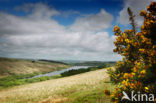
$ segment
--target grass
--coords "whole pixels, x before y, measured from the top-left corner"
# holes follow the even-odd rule
[[[32,74],[18,75],[14,75],[2,78],[0,78],[0,89],[10,88],[11,87],[20,85],[24,85],[25,84],[38,82],[52,79],[60,78],[61,76],[62,75],[50,76],[45,76],[34,78],[29,79],[31,78],[29,77],[32,77],[36,75],[38,75],[38,73],[34,73]]]
[[[66,103],[110,103],[110,96],[106,95],[104,92],[104,90],[108,90],[113,91],[113,90],[115,86],[116,85],[110,84],[112,83],[100,82],[100,83],[95,86],[96,85],[89,85],[91,86],[86,85],[76,86],[72,89],[69,90],[68,88],[65,93],[64,91],[61,95],[63,95],[63,97],[67,97],[68,99],[68,100],[64,102]]]
[[[49,80],[41,82],[24,85],[14,87],[6,89],[0,91],[0,97],[1,103],[39,103],[37,102],[44,103],[90,103],[110,103],[110,98],[104,94],[104,91],[105,89],[112,90],[114,86],[109,81],[109,77],[107,73],[106,74],[106,69],[100,69],[102,70],[98,70],[85,73],[63,78]],[[105,101],[107,102],[102,102]]]
[[[30,60],[18,59],[0,58],[0,78],[12,75],[31,74],[35,72],[42,73],[43,73],[59,70],[61,69],[70,67],[71,66],[59,63],[56,63],[44,61],[34,61]]]
[[[110,103],[110,96],[105,94],[104,91],[105,90],[110,90],[112,92],[114,89],[115,85],[114,85],[110,83],[100,82],[102,83],[97,84],[96,86],[94,85],[80,85],[74,86],[69,89],[70,88],[63,90],[65,91],[57,92],[56,91],[57,96],[51,96],[48,98],[41,101],[40,103],[55,103],[55,101],[57,101],[56,103]]]

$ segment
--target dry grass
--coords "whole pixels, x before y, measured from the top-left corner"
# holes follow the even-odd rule
[[[58,69],[56,68],[64,68],[68,67],[67,65],[56,63],[52,63],[40,61],[32,62],[31,60],[27,60],[9,59],[0,58],[0,77],[9,76],[7,75],[14,74],[27,74],[35,72],[48,72],[53,71]]]
[[[68,101],[69,102],[71,101],[66,97],[59,96],[61,97],[57,96],[52,96],[54,97],[51,96],[49,97],[46,99],[45,99],[38,103],[63,103]]]
[[[42,82],[36,83],[20,86],[15,87],[5,90],[0,91],[0,102],[3,103],[36,103],[40,102],[45,103],[53,103],[54,99],[56,101],[61,101],[58,103],[60,103],[63,101],[65,101],[69,99],[64,97],[63,97],[59,94],[64,93],[65,93],[66,90],[72,90],[73,87],[81,90],[81,89],[94,88],[101,82],[104,82],[107,77],[108,79],[108,73],[107,75],[106,70],[102,69],[103,70],[98,70],[85,73],[68,77],[58,79],[50,80]],[[70,91],[73,92],[75,91]],[[57,99],[56,97],[57,95]],[[79,88],[80,87],[82,88]]]

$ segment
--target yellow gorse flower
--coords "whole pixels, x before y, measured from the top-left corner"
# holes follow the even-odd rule
[[[127,78],[129,77],[129,74],[128,73],[124,73],[124,76],[122,77]]]
[[[125,39],[125,42],[128,43],[130,42],[129,39]]]
[[[149,88],[147,87],[145,87],[145,90],[149,90]]]
[[[121,31],[119,27],[116,25],[114,28],[113,32],[120,32]]]
[[[146,70],[143,70],[139,73],[142,74],[144,75],[146,72]]]

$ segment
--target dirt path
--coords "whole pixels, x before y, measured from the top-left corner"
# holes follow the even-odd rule
[[[106,69],[100,69],[102,70],[98,70],[85,73],[68,77],[57,79],[50,80],[42,82],[25,85],[12,88],[11,88],[7,90],[0,91],[0,103],[34,103],[38,101],[48,97],[48,96],[55,95],[56,92],[61,91],[65,89],[70,88],[76,85],[93,85],[93,86],[102,81],[106,79],[104,78],[108,78],[108,74],[106,73]]]

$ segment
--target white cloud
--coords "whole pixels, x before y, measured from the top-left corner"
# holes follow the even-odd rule
[[[15,10],[22,10],[28,13],[31,13],[31,15],[28,15],[33,18],[35,17],[35,19],[40,18],[48,18],[55,15],[59,15],[61,13],[59,12],[55,9],[56,8],[50,7],[42,3],[38,3],[34,4],[32,3],[29,3],[25,4],[22,6],[15,7]]]
[[[46,5],[40,3],[32,6],[32,11],[29,15],[25,17],[21,17],[12,15],[5,13],[0,12],[0,27],[1,25],[0,32],[1,32],[0,39],[0,56],[17,57],[36,58],[59,59],[71,59],[84,60],[82,59],[89,60],[116,60],[120,58],[119,56],[113,54],[112,50],[114,46],[113,47],[114,36],[109,36],[108,32],[105,32],[104,29],[109,28],[111,24],[113,18],[111,14],[107,13],[103,8],[99,13],[95,14],[91,14],[87,16],[76,19],[76,21],[70,27],[66,27],[61,25],[56,21],[50,18],[51,16],[61,14],[56,10],[54,8],[50,8]]]
[[[156,1],[156,0],[125,0],[124,3],[124,7],[119,13],[119,17],[117,19],[117,23],[119,23],[123,25],[125,25],[129,24],[129,17],[127,12],[127,8],[130,7],[136,16],[135,17],[137,25],[140,26],[143,22],[143,17],[139,16],[140,11],[142,10],[146,10],[147,4],[148,6],[151,2],[152,1]]]
[[[74,31],[98,31],[109,28],[111,25],[112,19],[113,21],[113,16],[105,11],[104,9],[100,9],[102,10],[98,13],[96,14],[86,15],[88,16],[78,18],[73,25],[71,25],[70,29]]]

